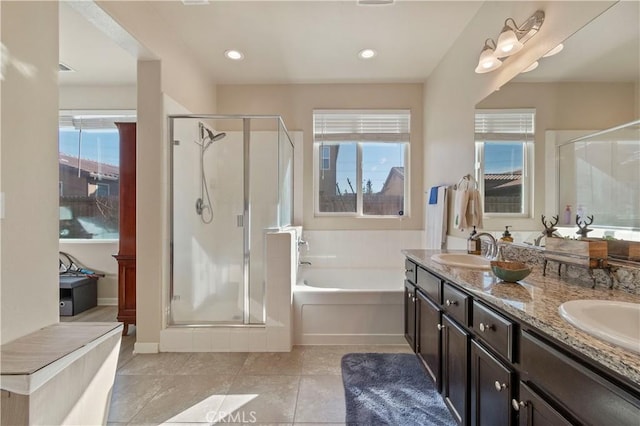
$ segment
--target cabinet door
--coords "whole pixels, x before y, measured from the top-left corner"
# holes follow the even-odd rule
[[[440,330],[441,324],[441,309],[431,301],[420,290],[416,290],[416,303],[417,319],[416,342],[416,352],[422,361],[438,390],[441,391],[441,334]]]
[[[480,344],[474,340],[471,345],[471,424],[475,426],[508,426],[514,423],[511,406],[514,378],[514,372],[508,368],[500,361],[491,354]]]
[[[457,422],[461,425],[468,425],[468,420],[469,370],[468,366],[469,362],[469,348],[470,334],[463,329],[446,315],[442,315],[442,347],[443,355],[442,359],[443,365],[442,396]]]
[[[569,426],[573,423],[569,421],[545,401],[535,392],[521,381],[519,389],[520,395],[519,401],[514,399],[512,401],[513,407],[519,411],[519,426]]]
[[[404,330],[405,338],[415,353],[416,348],[415,344],[416,336],[416,313],[415,290],[415,286],[408,281],[405,280],[404,303]]]

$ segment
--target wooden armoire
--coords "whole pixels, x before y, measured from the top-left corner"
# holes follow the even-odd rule
[[[136,324],[136,123],[115,123],[119,131],[120,145],[120,166],[119,223],[119,251],[114,257],[118,263],[118,309],[117,320],[124,323],[123,335],[127,335],[129,324]]]

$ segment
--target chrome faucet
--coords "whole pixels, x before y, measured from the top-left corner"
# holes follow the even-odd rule
[[[483,232],[475,234],[472,238],[474,240],[478,240],[481,238],[480,237],[484,236],[488,237],[490,241],[490,245],[486,254],[486,258],[487,257],[492,260],[496,258],[498,250],[497,242],[495,238],[490,233],[484,232]]]

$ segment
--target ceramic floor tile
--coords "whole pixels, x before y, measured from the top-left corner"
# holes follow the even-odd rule
[[[302,370],[303,350],[295,348],[290,352],[260,353],[253,353],[249,354],[239,374],[244,375],[300,375]]]
[[[153,397],[158,392],[166,385],[165,376],[135,375],[137,376],[121,375],[116,375],[113,389],[108,417],[108,422],[129,422]]]
[[[197,375],[215,375],[220,374],[235,375],[243,367],[248,355],[247,353],[195,353],[177,370],[176,374]]]
[[[156,354],[136,354],[117,371],[117,374],[124,375],[168,375],[175,374],[175,372],[180,366],[184,365],[193,354],[189,353],[160,353]]]
[[[324,422],[337,423],[344,422],[346,411],[345,405],[344,390],[341,376],[335,375],[327,375],[325,376],[302,376],[300,382],[300,386],[294,421],[295,423],[306,422],[314,422],[319,423]]]
[[[168,384],[161,389],[142,409],[132,420],[133,423],[161,423],[165,422],[174,423],[188,423],[207,422],[217,411],[232,382],[234,375],[201,375],[195,376],[175,375],[170,377]]]
[[[342,352],[334,351],[321,351],[314,350],[310,351],[305,351],[303,356],[302,375],[341,375],[341,360],[344,355]]]
[[[299,383],[299,376],[262,376],[238,375],[234,380],[220,408],[217,418],[221,423],[238,421],[247,423],[254,422],[262,423],[293,422]]]

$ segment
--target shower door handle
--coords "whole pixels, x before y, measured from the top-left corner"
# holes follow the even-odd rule
[[[236,216],[237,223],[237,227],[243,227],[244,219],[244,215],[241,214]]]

